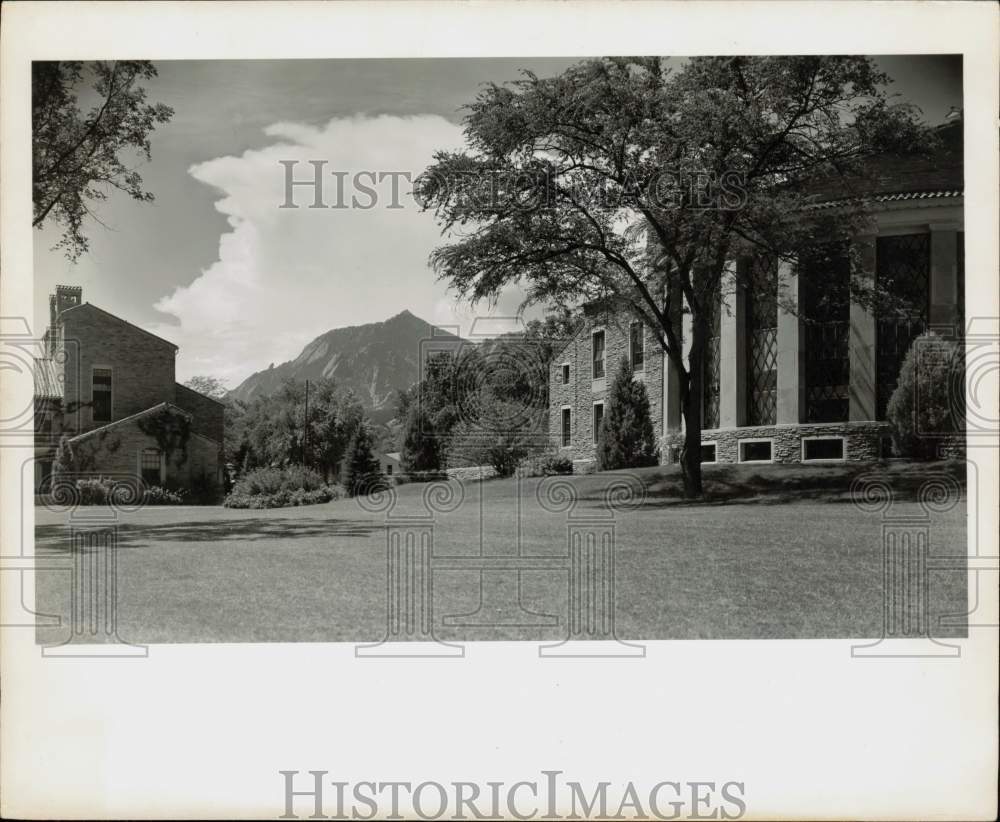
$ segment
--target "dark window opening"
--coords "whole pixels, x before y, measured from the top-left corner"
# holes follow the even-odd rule
[[[772,457],[772,443],[769,441],[740,442],[740,462],[771,461]]]
[[[803,461],[818,460],[844,460],[844,440],[840,438],[828,438],[826,439],[808,439],[803,441]]]
[[[644,330],[642,322],[633,322],[630,327],[630,356],[633,370],[638,371],[644,369]]]
[[[112,418],[112,369],[94,369],[92,380],[92,418],[94,422],[110,422]]]
[[[146,449],[142,452],[141,459],[141,475],[143,482],[147,485],[159,485],[161,474],[161,452],[156,449]]]
[[[562,446],[567,448],[571,443],[571,409],[566,408],[562,410]]]
[[[592,374],[594,380],[605,377],[605,331],[597,331],[592,336]]]
[[[393,467],[390,463],[386,465],[386,470],[385,472],[387,476],[392,476],[393,472]]]
[[[604,411],[604,407],[603,403],[598,403],[593,406],[593,438],[595,445],[599,439],[600,430],[603,419]]]
[[[850,258],[846,244],[832,244],[818,248],[814,255],[800,262],[798,279],[801,292],[802,320],[805,354],[804,373],[804,422],[843,422],[849,419],[849,392],[850,370],[849,347],[850,312]]]
[[[570,367],[567,363],[562,366],[562,384],[569,384],[570,380]]]
[[[700,461],[703,463],[715,463],[717,459],[716,454],[716,444],[705,444],[701,445],[701,452]]]
[[[929,290],[930,234],[913,234],[878,238],[876,249],[876,278],[879,289],[888,296],[888,303],[877,312],[876,335],[876,382],[877,419],[885,420],[888,403],[898,383],[898,377],[903,361],[915,338],[927,330],[929,310]]]

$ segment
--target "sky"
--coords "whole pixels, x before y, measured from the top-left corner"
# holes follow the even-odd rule
[[[414,59],[235,61],[157,61],[158,77],[146,84],[149,99],[173,106],[175,116],[151,135],[152,160],[139,166],[145,188],[157,198],[152,204],[138,204],[115,192],[96,209],[103,225],[89,222],[90,251],[74,264],[53,248],[60,236],[55,225],[36,231],[34,247],[35,323],[39,334],[48,321],[48,296],[58,283],[82,286],[85,300],[179,344],[176,376],[182,381],[196,374],[218,376],[232,388],[253,372],[295,357],[308,341],[329,329],[384,320],[406,309],[431,322],[469,334],[477,315],[514,316],[521,294],[512,288],[494,308],[461,304],[426,264],[431,251],[443,242],[438,225],[406,196],[410,185],[397,176],[400,208],[391,208],[393,176],[375,185],[380,198],[375,208],[309,209],[312,192],[298,187],[292,194],[298,209],[284,209],[286,168],[279,161],[293,161],[294,179],[311,179],[309,160],[325,160],[324,201],[336,203],[334,170],[347,172],[343,196],[365,206],[370,198],[350,184],[357,171],[407,172],[414,178],[429,164],[435,151],[460,149],[462,106],[473,100],[483,83],[515,80],[523,68],[544,76],[557,74],[580,58]],[[895,82],[890,90],[920,107],[928,123],[941,123],[951,106],[961,106],[961,59],[947,56],[895,56],[875,58]]]

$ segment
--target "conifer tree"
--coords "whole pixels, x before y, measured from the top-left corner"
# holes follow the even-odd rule
[[[658,461],[658,450],[651,416],[648,396],[644,383],[633,378],[633,369],[624,358],[612,384],[598,437],[597,454],[598,469],[611,470],[655,465]]]
[[[373,453],[373,442],[367,423],[362,421],[358,426],[348,445],[342,475],[342,484],[347,494],[352,497],[365,493],[378,487],[380,476],[379,464]]]

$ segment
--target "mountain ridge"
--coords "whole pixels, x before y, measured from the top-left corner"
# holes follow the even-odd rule
[[[287,379],[298,380],[332,378],[343,388],[352,389],[364,407],[374,410],[381,410],[391,405],[398,391],[411,387],[418,380],[420,343],[433,335],[435,339],[460,339],[405,310],[397,314],[383,321],[331,329],[310,341],[295,358],[252,374],[227,394],[229,398],[247,401],[272,393]]]

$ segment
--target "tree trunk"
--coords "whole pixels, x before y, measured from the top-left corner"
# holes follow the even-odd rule
[[[682,392],[682,413],[684,421],[685,434],[680,456],[680,461],[685,497],[691,499],[700,497],[703,493],[701,463],[701,443],[703,388],[702,364],[705,347],[705,331],[704,324],[699,317],[695,316],[692,323],[692,343],[688,355],[688,375],[686,391]]]
[[[692,392],[682,410],[685,426],[684,443],[681,450],[680,461],[685,497],[691,499],[700,497],[703,492],[701,466],[701,400]]]

